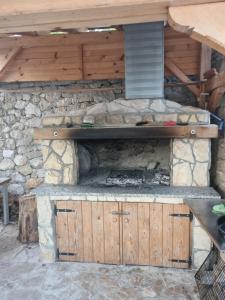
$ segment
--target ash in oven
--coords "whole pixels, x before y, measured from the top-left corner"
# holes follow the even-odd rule
[[[106,184],[108,185],[127,186],[135,186],[143,184],[145,181],[144,171],[140,170],[111,170],[110,174],[106,179]]]
[[[164,169],[157,169],[155,170],[151,170],[146,173],[146,184],[149,185],[158,185],[169,186],[170,184],[170,178],[169,171]]]
[[[170,178],[169,173],[167,170],[163,169],[153,169],[155,170],[150,170],[146,171],[142,170],[111,170],[109,175],[107,176],[106,181],[106,185],[111,186],[139,186],[143,185],[145,186],[158,185],[169,186],[170,184]]]

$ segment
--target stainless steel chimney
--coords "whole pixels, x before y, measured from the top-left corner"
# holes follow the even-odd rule
[[[152,23],[134,24],[128,25],[124,25],[125,39],[125,93],[127,99],[148,98],[164,98],[164,22],[154,22]]]

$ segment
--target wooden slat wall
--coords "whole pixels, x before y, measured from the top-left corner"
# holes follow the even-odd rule
[[[17,47],[23,48],[16,58],[9,63],[2,76],[1,81],[5,82],[22,81],[38,81],[71,80],[120,79],[124,78],[124,35],[122,31],[106,33],[103,32],[95,33],[72,34],[65,36],[32,37],[10,38],[4,38],[0,39],[0,62],[4,59],[11,50]],[[182,33],[178,33],[167,27],[165,33],[165,56],[173,59],[173,60],[186,75],[199,75],[200,61],[200,44]],[[165,74],[170,74],[167,70]]]
[[[189,212],[188,207],[182,204],[138,203],[98,202],[76,201],[56,201],[57,208],[74,210],[71,212],[58,212],[56,220],[57,246],[60,252],[74,253],[74,255],[60,255],[59,259],[63,260],[106,263],[113,264],[126,264],[164,266],[169,267],[188,268],[188,263],[174,263],[170,259],[188,260],[190,253],[190,220],[185,217],[173,217],[169,215],[175,213],[186,214]],[[121,216],[114,213],[121,211],[126,213]]]

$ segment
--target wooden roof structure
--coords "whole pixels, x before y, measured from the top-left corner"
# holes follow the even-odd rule
[[[122,31],[107,33],[94,32],[74,34],[70,33],[83,31],[93,28],[111,27],[130,24],[161,21],[168,22],[173,29],[165,30],[165,73],[174,75],[183,83],[197,96],[199,103],[203,102],[201,98],[205,91],[210,93],[209,106],[213,112],[218,105],[219,101],[225,90],[225,70],[220,70],[220,74],[211,70],[211,47],[225,55],[225,1],[215,0],[87,0],[57,0],[53,1],[41,0],[37,1],[31,0],[11,0],[1,1],[0,19],[0,81],[10,82],[15,81],[81,80],[92,79],[112,79],[124,77],[124,39]],[[197,75],[200,80],[209,80],[203,87],[195,84],[190,80],[189,75]],[[51,36],[48,32],[65,30],[69,35],[57,36]],[[8,36],[16,33],[23,34],[21,38]]]

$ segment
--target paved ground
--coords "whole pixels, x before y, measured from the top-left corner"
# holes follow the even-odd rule
[[[5,228],[0,226],[0,300],[75,300],[79,299],[84,300],[94,299],[95,300],[115,300],[126,299],[133,300],[162,299],[169,300],[198,299],[197,292],[192,271],[188,271],[148,267],[111,266],[92,264],[68,263],[43,264],[39,258],[39,249],[37,245],[23,246],[16,240],[17,230],[15,225],[10,225]]]

